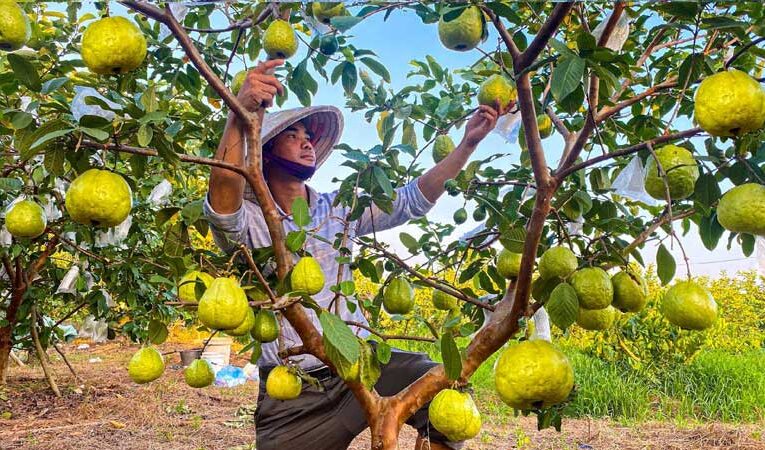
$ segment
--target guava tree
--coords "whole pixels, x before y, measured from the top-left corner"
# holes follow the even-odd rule
[[[341,374],[365,410],[374,449],[396,449],[399,429],[408,417],[445,389],[463,387],[480,364],[516,336],[542,305],[559,328],[609,329],[619,311],[632,312],[644,307],[645,287],[630,263],[645,264],[639,251],[648,242],[658,246],[656,268],[664,285],[674,279],[677,266],[668,248],[682,246],[675,229],[696,230],[707,248],[714,249],[728,229],[728,242],[751,254],[755,235],[763,234],[765,96],[762,85],[765,10],[759,2],[603,4],[489,2],[476,5],[416,2],[355,2],[345,6],[294,3],[220,4],[191,7],[185,15],[172,6],[125,0],[116,4],[96,3],[98,15],[127,8],[123,42],[147,41],[125,53],[131,61],[99,71],[86,54],[110,55],[87,46],[83,30],[99,23],[75,4],[53,12],[45,4],[23,5],[33,19],[30,37],[18,32],[3,49],[25,47],[2,56],[3,204],[23,193],[40,203],[45,193],[64,215],[3,248],[3,313],[0,331],[0,368],[3,374],[11,344],[36,328],[39,309],[46,307],[65,271],[50,258],[59,248],[85,262],[103,287],[130,306],[123,311],[107,307],[99,290],[80,285],[81,301],[139,341],[162,343],[166,323],[183,314],[191,324],[194,316],[181,308],[205,292],[204,280],[191,282],[195,298],[177,301],[177,280],[195,268],[221,279],[233,274],[251,295],[250,305],[282,315],[300,335],[303,346],[281,350],[284,357],[310,353]],[[345,321],[311,300],[309,284],[294,290],[293,254],[302,252],[309,230],[306,204],[293,204],[293,216],[305,228],[286,235],[262,173],[260,131],[264,109],[246,110],[231,90],[231,62],[236,58],[251,67],[260,59],[293,56],[298,45],[310,47],[302,60],[290,59],[278,73],[291,96],[308,105],[318,90],[318,77],[344,88],[346,107],[376,120],[381,143],[368,150],[339,145],[351,174],[341,181],[337,201],[349,207],[348,224],[373,205],[386,211],[398,186],[423,172],[431,145],[438,160],[454,146],[444,135],[464,124],[477,103],[516,101],[522,124],[520,160],[506,156],[515,146],[470,164],[445,188],[466,202],[453,219],[464,223],[469,208],[483,229],[464,241],[451,238],[455,226],[419,219],[420,237],[401,233],[401,244],[427,261],[415,266],[374,237],[349,239],[347,231],[332,243],[345,263],[384,287],[374,299],[356,298],[353,282],[339,282],[341,274],[322,274],[340,300],[362,308],[379,343],[374,349],[355,337]],[[387,291],[406,292],[402,277],[436,292],[433,302],[453,311],[443,324],[409,312],[428,325],[444,362],[393,397],[382,397],[372,389],[394,338],[381,329]],[[273,247],[252,251],[240,245],[229,258],[191,237],[208,232],[199,201],[205,189],[205,166],[219,166],[244,177],[263,209]],[[539,350],[515,344],[501,357],[496,374],[500,397],[514,408],[538,413],[541,426],[560,425],[559,406],[571,389],[570,366],[553,346],[531,341]],[[373,16],[398,14],[413,11],[448,49],[475,52],[475,62],[462,70],[446,71],[432,55],[413,61],[407,85],[396,92],[388,87],[390,69],[371,50],[354,47],[352,34],[364,33],[363,22]],[[56,180],[73,181],[93,166],[119,173],[132,187],[133,217],[126,244],[94,248],[96,223],[79,220],[56,188]],[[665,295],[662,311],[671,326],[700,331],[715,322],[716,306],[707,291],[689,280],[679,280]],[[228,108],[246,124],[249,158],[241,167],[212,159]],[[501,384],[534,358],[553,370],[544,393],[518,392]],[[81,86],[95,88],[105,97],[96,104],[115,115],[75,117],[69,107]],[[164,175],[177,185],[169,205],[157,211],[146,196]],[[637,194],[611,188],[620,174],[638,173]],[[305,307],[318,311],[323,333],[308,319]],[[454,337],[473,336],[466,348],[459,348]],[[450,409],[463,398],[451,397],[438,404]],[[442,277],[445,268],[455,268],[456,277]],[[505,248],[500,254],[490,245],[498,240]],[[454,412],[474,418],[468,407]],[[211,28],[222,17],[228,26]],[[257,352],[257,339],[247,346]]]

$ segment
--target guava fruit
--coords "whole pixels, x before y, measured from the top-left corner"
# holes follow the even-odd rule
[[[8,231],[12,236],[19,238],[34,238],[40,236],[45,230],[47,226],[47,218],[43,209],[40,205],[33,201],[29,200],[21,200],[13,205],[6,213],[5,224]]]
[[[480,431],[482,423],[481,416],[474,401],[469,393],[465,393],[452,389],[445,389],[436,394],[430,404],[428,410],[428,418],[433,427],[454,442],[463,441],[474,438]]]
[[[264,33],[262,40],[264,49],[270,59],[288,59],[296,53],[298,46],[298,40],[294,30],[289,22],[280,19],[272,21]]]
[[[438,32],[440,41],[447,49],[459,51],[467,51],[476,47],[483,37],[484,31],[484,23],[481,10],[476,6],[469,6],[462,11],[460,15],[449,21],[445,21],[443,15],[438,24]]]
[[[765,235],[765,186],[755,183],[747,183],[732,188],[722,196],[717,207],[717,219],[721,226],[729,231],[757,235]]]
[[[81,45],[81,54],[84,64],[93,72],[99,74],[120,74],[129,72],[139,67],[142,63],[147,53],[147,42],[141,30],[131,21],[124,17],[114,16],[100,19],[90,24],[83,34]]]
[[[566,399],[573,388],[574,380],[573,369],[567,357],[550,343],[544,340],[522,341],[506,349],[498,359],[494,370],[496,390],[503,402],[516,409],[523,410],[548,407],[559,403]]]
[[[694,116],[700,127],[710,134],[716,136],[737,136],[760,129],[765,122],[765,91],[759,82],[747,74],[737,69],[731,69],[710,76],[704,79],[697,90],[694,105]]]
[[[106,228],[118,225],[126,219],[132,209],[132,195],[130,187],[122,176],[113,172],[93,168],[84,172],[72,182],[66,193],[65,206],[72,220],[85,225],[93,225]]]
[[[648,159],[644,185],[647,193],[656,199],[662,200],[666,199],[666,187],[668,185],[671,199],[678,200],[686,198],[693,194],[699,174],[697,163],[691,152],[684,148],[673,145],[667,145],[655,151],[655,153],[667,179],[666,186],[655,159],[651,154]]]

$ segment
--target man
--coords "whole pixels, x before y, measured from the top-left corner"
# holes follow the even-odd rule
[[[312,222],[309,228],[318,228],[316,233],[331,243],[342,230],[349,208],[332,205],[336,192],[319,194],[307,185],[306,181],[327,158],[340,137],[343,121],[339,110],[328,105],[280,111],[266,115],[262,125],[263,160],[265,177],[287,232],[298,229],[290,215],[292,202],[300,196],[308,201]],[[317,359],[309,354],[293,359],[322,383],[324,391],[305,385],[299,399],[280,402],[267,396],[264,382],[261,382],[256,419],[258,450],[293,449],[334,450],[347,448],[353,439],[367,427],[361,407],[342,381]],[[444,181],[456,177],[478,144],[494,127],[500,112],[482,105],[467,123],[463,140],[452,153],[423,175],[397,190],[391,215],[373,206],[350,228],[350,235],[357,236],[389,229],[426,214],[444,191]],[[240,174],[218,168],[212,168],[205,208],[216,241],[221,248],[231,253],[241,241],[252,248],[270,247],[271,242],[260,207]],[[425,354],[394,351],[390,363],[384,366],[376,388],[381,395],[394,395],[435,365]],[[237,97],[248,110],[271,105],[275,94],[283,92],[283,87],[270,72],[284,61],[274,60],[263,63],[249,72]],[[241,166],[246,160],[243,128],[234,113],[230,113],[215,157]],[[415,449],[460,449],[462,444],[451,442],[428,424],[427,405],[406,422],[420,432]],[[334,280],[338,270],[337,251],[323,239],[309,238],[304,248],[318,260],[327,279]],[[278,356],[278,343],[263,344],[263,353],[258,363],[263,381],[274,366],[282,363]],[[282,321],[282,337],[286,349],[301,344],[295,330]],[[351,313],[341,301],[339,313],[343,319],[367,323],[360,310]],[[335,294],[328,289],[333,282],[328,282],[322,292],[312,297],[325,309]],[[342,280],[353,279],[347,264],[342,271]],[[320,328],[316,313],[307,309],[308,316]],[[369,334],[363,330],[357,330],[363,338]]]

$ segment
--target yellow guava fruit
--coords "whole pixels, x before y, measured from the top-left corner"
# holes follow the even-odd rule
[[[501,109],[507,108],[511,102],[515,101],[517,97],[517,93],[516,89],[506,78],[501,75],[495,74],[486,79],[479,87],[478,96],[478,103],[482,105],[487,105],[496,108],[498,103]]]
[[[506,249],[502,249],[497,258],[497,270],[501,276],[507,279],[514,278],[519,275],[522,258],[522,254],[512,252]]]
[[[124,17],[115,16],[100,19],[90,24],[83,34],[81,46],[81,54],[84,64],[93,72],[99,74],[120,74],[129,72],[139,67],[142,63],[147,53],[147,42],[141,30],[131,21]]]
[[[684,329],[695,330],[702,330],[712,327],[717,317],[717,305],[711,293],[704,287],[692,281],[680,281],[667,290],[662,299],[661,306],[662,313],[669,322]]]
[[[139,384],[147,383],[155,380],[163,374],[165,367],[163,358],[159,351],[153,347],[144,347],[135,353],[131,358],[128,365],[128,374],[132,381]]]
[[[249,334],[255,323],[255,315],[252,308],[248,308],[245,320],[241,324],[235,328],[223,331],[228,335],[237,337],[242,336]]]
[[[386,311],[390,314],[405,314],[411,311],[414,306],[414,295],[412,287],[406,279],[402,277],[392,279],[384,291],[383,298],[383,305]]]
[[[452,139],[447,135],[441,135],[437,136],[433,144],[432,156],[435,163],[438,163],[451,153],[455,149],[455,145]]]
[[[323,272],[320,265],[316,259],[312,257],[303,257],[297,262],[292,271],[290,278],[291,285],[293,290],[307,293],[309,295],[314,295],[319,293],[323,289],[325,282]]]
[[[195,388],[202,388],[211,385],[214,381],[215,377],[215,373],[211,365],[207,360],[201,359],[195,359],[184,371],[184,378],[188,386]]]
[[[301,378],[294,374],[290,368],[284,365],[280,365],[273,368],[268,375],[266,382],[266,391],[269,396],[278,400],[290,400],[299,397],[302,389],[302,382]]]
[[[433,289],[432,294],[432,301],[433,305],[436,309],[443,310],[450,310],[455,308],[458,304],[458,299],[455,297],[447,293],[437,289]]]
[[[34,238],[41,235],[45,230],[47,226],[47,218],[42,207],[35,202],[30,200],[23,200],[14,204],[8,211],[5,218],[5,224],[8,231],[13,237]]]
[[[433,427],[452,441],[456,442],[471,439],[479,434],[482,424],[481,416],[470,394],[451,389],[444,389],[435,395],[428,408],[428,418]]]
[[[576,321],[577,325],[586,330],[606,330],[612,328],[617,316],[617,310],[613,307],[609,305],[607,308],[592,310],[579,307]]]
[[[189,272],[182,277],[178,284],[178,297],[180,301],[190,303],[197,303],[196,288],[197,280],[200,280],[203,284],[206,290],[210,285],[214,278],[210,275],[206,273],[194,270]]]
[[[765,122],[765,91],[759,82],[744,72],[735,69],[731,69],[705,78],[701,83],[696,93],[694,108],[694,116],[700,127],[710,134],[716,136],[737,136],[760,129]]]
[[[234,95],[238,94],[246,78],[248,72],[245,70],[237,72],[234,76],[231,85],[231,90]]]
[[[565,278],[572,274],[577,269],[578,263],[577,258],[571,250],[562,246],[558,246],[549,249],[543,253],[539,261],[538,268],[541,279],[561,278]]]
[[[113,172],[97,169],[89,169],[77,177],[71,184],[66,192],[65,206],[71,218],[76,222],[87,225],[93,225],[106,228],[118,225],[126,219],[132,209],[132,195],[130,187],[123,177]]]
[[[331,20],[333,17],[345,15],[346,11],[343,2],[321,2],[317,1],[312,3],[312,12],[316,20],[325,24],[330,24]]]
[[[537,123],[541,139],[544,139],[550,136],[554,130],[552,121],[550,117],[546,114],[541,114],[537,116]]]
[[[765,235],[765,186],[755,183],[747,183],[735,187],[726,192],[719,201],[717,209],[717,218],[722,227],[733,232],[747,233],[755,235]]]
[[[263,34],[263,47],[270,59],[285,59],[289,58],[295,54],[298,48],[298,40],[294,30],[289,22],[279,19],[272,22]]]
[[[594,310],[606,308],[613,302],[613,286],[610,278],[607,273],[603,269],[596,267],[589,267],[578,270],[570,277],[569,282],[576,292],[580,307]]]
[[[274,312],[270,310],[260,309],[255,316],[254,323],[250,330],[250,334],[254,339],[264,343],[273,342],[278,338],[280,331],[280,326],[278,321]]]
[[[7,0],[0,0],[0,51],[11,51],[19,49],[25,45],[31,36],[31,27],[27,16],[22,9],[15,1]]]
[[[664,179],[661,175],[655,158],[651,155],[648,159],[644,185],[647,193],[656,199],[662,200],[666,199],[666,186],[668,184],[670,196],[673,200],[685,199],[694,193],[695,183],[699,176],[698,165],[691,152],[684,148],[673,145],[667,145],[655,151],[662,168],[666,175],[667,181],[666,185]]]
[[[246,295],[236,279],[221,277],[213,280],[201,298],[198,305],[198,317],[201,323],[210,329],[226,330],[235,329],[246,320],[250,308]]]
[[[574,375],[572,367],[567,357],[550,343],[543,340],[526,341],[513,345],[505,350],[497,361],[494,372],[496,389],[503,402],[516,409],[523,410],[548,407],[564,401],[570,393],[574,383]]]
[[[612,276],[611,280],[613,287],[614,293],[612,305],[623,312],[638,312],[643,309],[647,301],[648,295],[648,289],[644,279],[637,274],[627,270],[623,270]]]
[[[484,32],[484,23],[481,10],[476,6],[469,6],[462,11],[460,15],[449,21],[445,21],[443,15],[438,24],[438,33],[440,41],[447,49],[459,51],[467,51],[476,47],[481,40]]]

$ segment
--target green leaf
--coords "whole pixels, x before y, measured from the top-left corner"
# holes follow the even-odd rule
[[[742,251],[746,257],[751,256],[754,250],[755,242],[755,237],[750,234],[746,234],[742,233],[740,235]]]
[[[503,247],[512,252],[517,253],[523,253],[526,236],[526,230],[522,227],[514,227],[502,232],[499,239]]]
[[[394,193],[393,187],[388,177],[382,169],[378,166],[373,166],[373,172],[374,176],[378,184],[383,190],[388,197],[393,197]]]
[[[450,333],[446,333],[441,336],[440,343],[440,348],[446,374],[450,380],[456,380],[460,377],[462,369],[462,361],[460,353],[455,341]]]
[[[340,291],[343,295],[348,296],[352,296],[355,292],[355,284],[353,280],[345,280],[347,281],[342,281],[339,285]]]
[[[42,87],[38,73],[34,66],[27,59],[15,54],[11,53],[6,56],[8,61],[10,64],[16,78],[24,85],[34,91],[40,91]]]
[[[308,226],[311,222],[311,218],[309,210],[308,204],[305,198],[301,197],[297,197],[292,204],[292,213],[293,219],[296,225],[300,227]]]
[[[705,206],[711,207],[721,196],[721,191],[718,183],[714,175],[708,173],[704,173],[698,178],[695,185],[695,199]]]
[[[410,146],[414,149],[417,149],[417,137],[415,129],[413,124],[409,120],[405,120],[403,124],[403,132],[401,141],[402,145],[406,145]]]
[[[23,183],[20,179],[14,178],[0,178],[0,190],[5,191],[17,191],[23,187]]]
[[[356,86],[357,82],[357,70],[355,65],[351,63],[347,63],[344,67],[342,73],[342,85],[345,91],[348,95],[352,94]]]
[[[165,234],[163,251],[166,255],[176,257],[182,257],[186,249],[190,247],[190,244],[187,229],[182,221],[178,221],[168,228]]]
[[[407,233],[403,232],[399,236],[401,241],[411,254],[415,254],[419,253],[420,247],[418,241],[414,237]]]
[[[203,213],[203,200],[200,199],[190,202],[184,206],[181,212],[181,216],[186,224],[190,225],[197,221],[201,217]]]
[[[288,233],[285,240],[285,243],[288,249],[293,252],[297,252],[302,247],[305,242],[307,237],[307,233],[303,230],[296,230]]]
[[[702,217],[699,226],[699,232],[703,245],[710,251],[715,249],[724,231],[724,230],[717,220],[716,215]]]
[[[581,84],[585,69],[585,61],[577,56],[562,56],[559,60],[553,71],[551,83],[551,92],[556,101],[561,101],[575,90]]]
[[[339,31],[344,32],[350,29],[357,24],[363,20],[363,17],[349,16],[338,16],[330,18],[331,25]]]
[[[69,82],[69,77],[60,77],[58,78],[50,79],[42,84],[41,94],[46,95],[58,89],[68,82]]]
[[[391,359],[392,351],[390,345],[385,342],[379,342],[376,346],[376,353],[378,361],[383,364],[387,364]]]
[[[150,125],[144,124],[139,127],[137,134],[137,140],[139,145],[144,147],[149,145],[153,137],[153,130]]]
[[[168,330],[165,324],[157,320],[150,320],[148,328],[148,340],[152,343],[156,345],[160,345],[167,339],[168,335]]]
[[[674,258],[662,243],[657,252],[656,258],[657,268],[657,272],[662,284],[665,285],[671,281],[675,274],[676,270],[676,264]]]
[[[374,264],[368,259],[363,258],[357,260],[357,265],[361,273],[366,277],[372,281],[376,283],[380,283],[380,277],[376,268]]]
[[[383,64],[376,60],[371,58],[361,58],[360,61],[366,65],[375,73],[385,80],[386,82],[390,83],[391,79],[390,74]]]
[[[253,364],[257,364],[257,363],[260,358],[262,354],[262,344],[260,341],[254,340],[252,342],[252,351],[250,359],[250,363]]]
[[[31,145],[45,136],[63,129],[71,130],[68,123],[62,120],[54,119],[43,124],[35,130],[30,133],[26,133],[16,139],[16,146],[20,154],[22,160],[26,160],[32,157],[36,154],[44,150],[50,143],[50,139],[46,140],[34,147]]]
[[[545,304],[545,309],[549,315],[551,322],[564,331],[576,321],[579,307],[579,304],[576,292],[570,284],[566,283],[561,283],[552,290],[549,298]]]
[[[181,210],[181,208],[175,207],[169,207],[158,210],[155,216],[155,223],[157,227],[161,226],[165,223],[177,213]]]
[[[325,343],[334,346],[345,359],[350,362],[355,362],[359,357],[360,349],[359,343],[352,331],[346,323],[336,315],[323,311],[319,317],[323,332],[323,339]]]
[[[104,141],[109,138],[109,133],[105,131],[99,129],[87,127],[78,127],[77,129],[90,136],[100,141]]]
[[[71,128],[64,128],[66,129],[61,129],[53,131],[42,136],[33,142],[29,148],[29,150],[34,150],[43,144],[51,140],[65,135],[69,133],[74,129]]]
[[[374,386],[380,377],[381,371],[378,360],[371,347],[368,343],[362,343],[360,346],[360,360],[359,358],[360,381],[367,389],[371,390]]]

